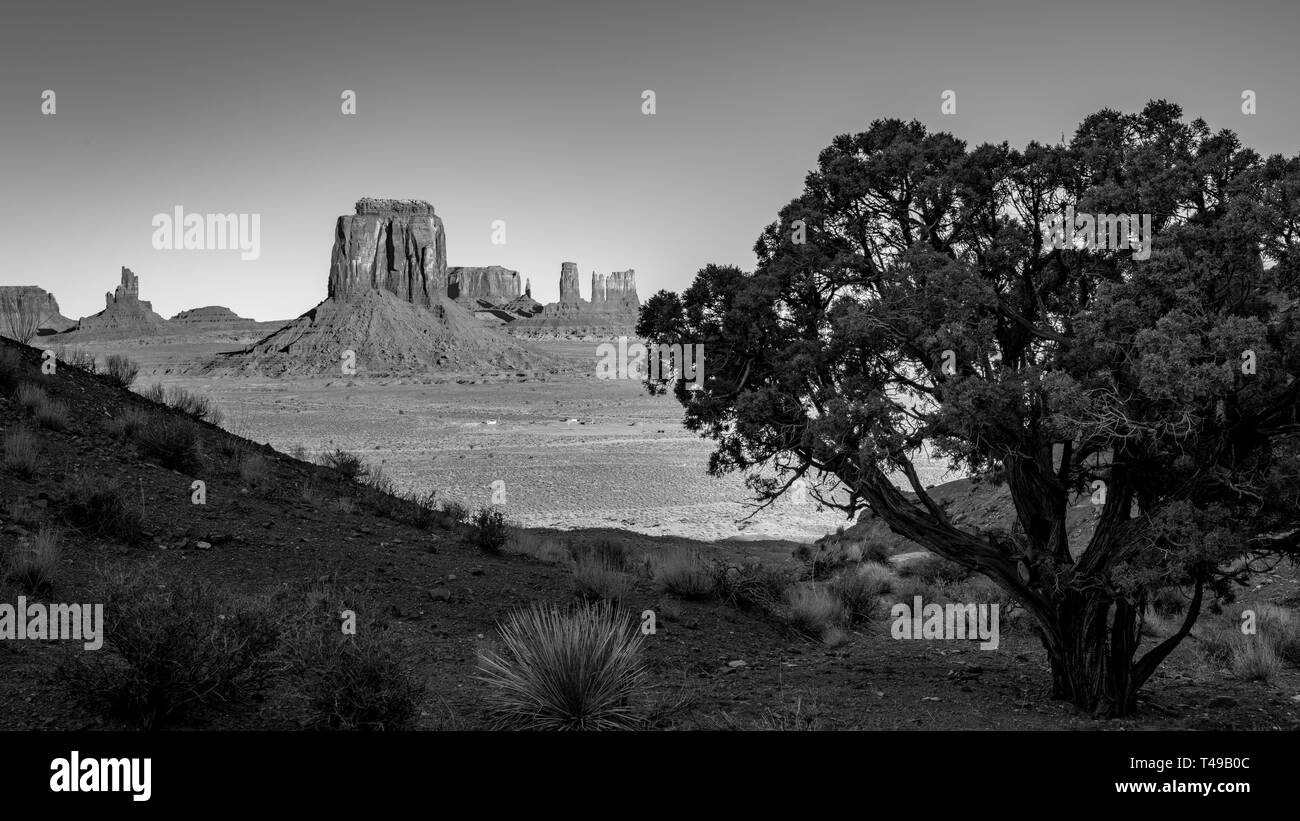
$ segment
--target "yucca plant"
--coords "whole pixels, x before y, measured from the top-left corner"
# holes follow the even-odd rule
[[[537,604],[509,615],[499,629],[504,652],[479,651],[479,679],[488,685],[488,703],[498,715],[500,725],[516,729],[539,730],[628,730],[639,724],[629,700],[646,675],[640,657],[642,637],[627,614],[605,602],[572,608],[563,612]]]

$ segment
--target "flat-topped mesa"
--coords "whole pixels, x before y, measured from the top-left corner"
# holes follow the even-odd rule
[[[76,325],[75,321],[61,315],[60,309],[56,299],[52,294],[37,286],[0,286],[0,335],[8,335],[25,325],[33,325],[39,331],[60,332]]]
[[[205,306],[192,309],[184,310],[171,317],[168,321],[173,324],[186,325],[212,325],[246,323],[250,323],[254,320],[241,317],[229,308],[222,306]]]
[[[429,203],[418,200],[405,200],[364,198],[356,202],[356,214],[340,216],[336,224],[328,287],[328,297],[341,301],[350,301],[372,290],[387,290],[403,300],[422,307],[431,307],[445,294],[447,286],[446,246],[443,224]]]
[[[565,304],[582,302],[580,294],[579,275],[576,263],[570,262],[562,262],[559,287],[560,291],[559,303]]]
[[[366,197],[357,201],[355,205],[355,215],[371,215],[390,214],[399,215],[432,216],[436,213],[434,207],[426,201],[410,199],[370,198]]]
[[[607,284],[608,276],[605,274],[599,274],[593,270],[591,282],[591,303],[593,307],[602,306],[606,302]]]
[[[502,305],[518,299],[521,294],[519,272],[498,265],[483,267],[453,267],[448,269],[448,297],[464,302],[483,301],[496,305]]]

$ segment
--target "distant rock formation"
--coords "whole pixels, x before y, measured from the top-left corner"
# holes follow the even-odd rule
[[[424,201],[363,199],[356,203],[356,214],[337,218],[326,300],[244,350],[223,355],[199,367],[204,371],[229,369],[273,375],[292,374],[345,375],[344,362],[354,360],[357,375],[404,374],[455,371],[528,371],[557,366],[553,356],[533,350],[488,326],[448,294],[449,271],[446,265],[444,228],[431,205]],[[473,287],[493,287],[492,275],[474,279]],[[496,266],[478,271],[498,270],[514,275],[514,295],[518,295],[518,273]],[[503,275],[494,282],[510,294],[509,277]]]
[[[64,331],[76,325],[76,321],[62,316],[58,303],[52,294],[37,286],[0,286],[0,334],[12,338],[34,329],[40,336]]]
[[[121,283],[110,293],[106,293],[106,306],[103,311],[88,317],[82,317],[73,331],[79,334],[144,336],[156,335],[166,329],[166,320],[152,310],[151,302],[139,299],[139,279],[129,268],[121,267]]]
[[[167,321],[172,325],[196,325],[201,326],[230,325],[254,323],[256,320],[240,317],[230,309],[222,306],[206,306],[179,312]]]
[[[636,312],[640,306],[639,298],[637,294],[634,269],[629,269],[625,271],[616,271],[608,274],[603,295],[605,304],[613,310]]]
[[[530,305],[522,303],[506,306],[507,310],[522,315],[506,327],[509,332],[520,337],[537,338],[591,338],[613,335],[631,335],[637,319],[640,305],[635,283],[635,270],[630,270],[605,274],[592,272],[592,298],[588,301],[581,298],[578,287],[578,271],[575,263],[564,262],[560,269],[560,301],[542,306],[528,298]]]
[[[453,267],[448,269],[448,297],[464,303],[485,302],[495,306],[504,305],[519,298],[521,293],[519,272],[496,265],[484,267]]]

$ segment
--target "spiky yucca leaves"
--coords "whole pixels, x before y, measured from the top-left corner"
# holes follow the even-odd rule
[[[536,604],[510,614],[498,630],[505,649],[502,654],[487,650],[479,651],[479,679],[489,685],[488,701],[504,727],[533,730],[614,730],[634,728],[638,722],[629,700],[646,675],[640,657],[642,637],[627,614],[604,601],[563,612]]]

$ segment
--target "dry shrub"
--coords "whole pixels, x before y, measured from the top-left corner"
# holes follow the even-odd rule
[[[29,595],[48,595],[52,588],[61,551],[61,539],[58,530],[42,524],[38,533],[25,543],[20,542],[15,548],[10,561],[7,577],[18,585]]]
[[[105,373],[111,381],[123,388],[129,388],[137,376],[140,368],[137,363],[125,356],[115,354],[108,356],[106,360]]]
[[[39,456],[39,447],[35,434],[27,426],[18,426],[7,431],[3,439],[3,456],[5,468],[22,477],[29,478],[36,473]]]
[[[697,551],[692,549],[673,549],[660,552],[654,556],[651,562],[652,577],[659,589],[683,598],[704,598],[710,596],[717,588],[718,581],[715,567]]]
[[[787,592],[787,601],[789,608],[789,622],[796,630],[817,638],[822,638],[844,621],[845,613],[840,600],[825,586],[816,582],[803,582],[793,585]]]
[[[479,651],[479,679],[488,686],[487,701],[504,727],[532,730],[614,730],[635,728],[639,723],[630,701],[644,681],[645,673],[640,657],[642,636],[628,615],[604,602],[562,612],[540,605],[511,613],[499,629],[503,652]]]
[[[148,730],[170,719],[181,719],[201,707],[250,698],[264,687],[272,671],[271,655],[279,639],[279,628],[267,603],[239,598],[198,580],[166,580],[160,583],[156,573],[143,569],[127,575],[119,574],[105,577],[98,599],[105,603],[104,646],[99,652],[78,654],[75,661],[63,670],[73,685],[92,703],[106,702],[112,713],[124,715]]]

